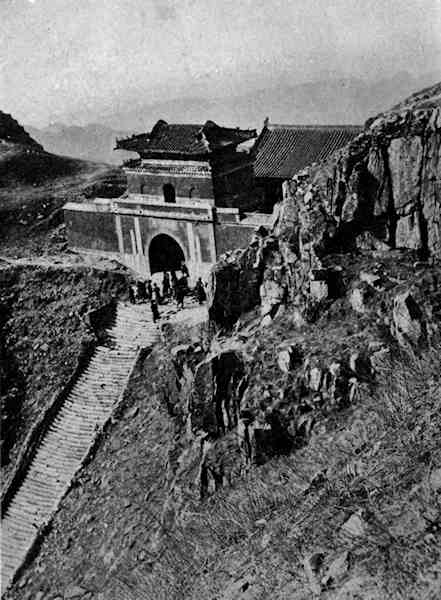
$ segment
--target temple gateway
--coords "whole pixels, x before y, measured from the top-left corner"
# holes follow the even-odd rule
[[[136,152],[140,158],[126,162],[124,168],[128,182],[127,193],[116,199],[97,199],[87,203],[69,203],[64,206],[69,245],[76,249],[115,258],[146,278],[159,271],[179,270],[182,260],[186,263],[192,280],[200,276],[205,278],[221,253],[248,245],[256,226],[270,223],[272,206],[255,196],[251,148],[256,137],[256,131],[221,127],[209,120],[203,125],[169,124],[160,119],[150,132],[117,141],[117,148]]]
[[[124,166],[127,179],[127,192],[117,199],[98,198],[88,203],[67,203],[64,208],[69,246],[75,249],[116,259],[147,279],[156,272],[178,270],[185,261],[193,283],[198,276],[205,279],[219,256],[227,251],[247,246],[256,228],[260,226],[271,228],[273,205],[281,199],[281,183],[306,165],[325,158],[359,132],[359,128],[303,126],[273,126],[266,121],[258,138],[256,131],[222,127],[209,120],[204,125],[172,124],[159,120],[150,132],[117,141],[116,149],[136,152],[140,158],[127,161]]]

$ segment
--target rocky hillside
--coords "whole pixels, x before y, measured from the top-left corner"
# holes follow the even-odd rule
[[[20,144],[36,150],[43,150],[43,147],[35,141],[15,119],[10,115],[0,110],[0,136],[1,144]]]
[[[283,203],[277,207],[277,222],[273,235],[265,238],[264,231],[247,250],[232,253],[219,263],[214,275],[212,317],[221,324],[232,323],[243,311],[261,303],[273,312],[286,296],[295,302],[298,294],[327,294],[336,284],[332,269],[323,269],[324,258],[334,253],[384,252],[386,256],[390,250],[413,250],[421,260],[441,257],[441,83],[412,96],[394,109],[369,120],[363,133],[325,163],[313,165],[285,184]]]
[[[57,155],[45,151],[10,115],[0,112],[0,253],[16,256],[27,254],[41,254],[44,248],[48,246],[47,239],[38,234],[42,229],[46,232],[62,222],[62,214],[61,207],[69,200],[81,201],[92,196],[116,197],[122,194],[126,187],[126,179],[121,169],[95,163]]]
[[[55,598],[116,599],[309,600],[382,600],[386,598],[437,600],[441,592],[441,422],[441,271],[437,180],[440,156],[440,86],[434,86],[368,122],[362,134],[325,164],[313,165],[286,184],[274,231],[259,230],[248,248],[225,255],[213,271],[209,303],[211,331],[163,328],[163,340],[132,381],[121,418],[104,432],[102,443],[64,501],[38,554],[6,597],[48,600]]]
[[[77,174],[87,166],[76,161],[56,156],[46,152],[41,144],[37,143],[11,115],[0,112],[0,188],[23,185],[40,185],[46,181],[59,177]]]

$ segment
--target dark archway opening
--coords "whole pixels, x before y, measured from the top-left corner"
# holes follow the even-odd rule
[[[176,195],[174,186],[168,183],[163,186],[163,193],[165,202],[170,203],[175,203],[176,201]]]
[[[182,262],[185,262],[185,256],[180,246],[172,237],[165,234],[159,234],[151,241],[149,249],[149,256],[150,270],[152,274],[158,272],[169,271],[173,270],[176,271],[180,269]]]

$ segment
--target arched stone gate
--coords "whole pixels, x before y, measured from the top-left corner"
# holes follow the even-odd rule
[[[150,273],[153,274],[157,272],[172,271],[176,271],[180,270],[182,263],[187,261],[183,250],[180,244],[170,235],[161,233],[152,238],[148,250]]]

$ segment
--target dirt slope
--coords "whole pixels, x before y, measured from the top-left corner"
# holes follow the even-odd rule
[[[70,376],[75,367],[77,357],[84,346],[94,341],[94,336],[84,320],[87,312],[126,294],[126,278],[123,272],[108,272],[81,266],[68,268],[60,266],[13,266],[3,265],[0,269],[0,335],[2,423],[2,462],[5,467],[4,475],[13,465],[21,444],[35,418]]]

